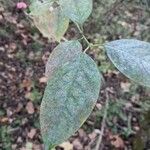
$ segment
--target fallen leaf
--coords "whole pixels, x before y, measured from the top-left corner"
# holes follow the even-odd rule
[[[83,129],[79,129],[78,131],[80,139],[81,138],[83,138],[87,136],[84,130]]]
[[[73,145],[69,142],[65,142],[60,145],[59,146],[63,148],[65,150],[73,150]]]
[[[7,117],[2,117],[4,118],[0,118],[0,123],[7,123],[9,121]]]
[[[18,112],[16,113],[20,112],[23,107],[23,104],[22,103],[18,103],[17,108],[16,107],[15,112]]]
[[[102,109],[102,105],[99,103],[97,103],[96,106],[97,109],[100,110]]]
[[[0,15],[0,21],[2,21],[3,17],[4,16]]]
[[[12,150],[16,150],[17,144],[12,144]]]
[[[20,150],[27,150],[25,149],[27,148],[24,147],[20,148]]]
[[[17,139],[17,143],[19,143],[23,142],[22,139],[22,137],[18,137]]]
[[[83,146],[79,140],[80,139],[75,139],[73,142],[73,146],[78,150],[83,150]]]
[[[124,91],[122,92],[130,92],[131,83],[127,82],[121,82],[120,87],[121,85],[121,89]]]
[[[124,146],[124,142],[121,137],[118,136],[120,135],[110,135],[111,144],[116,148],[124,148],[125,144]]]
[[[34,139],[32,138],[34,137],[36,133],[36,129],[32,128],[34,129],[31,129],[29,133],[27,134],[30,139]]]
[[[43,150],[44,149],[42,144],[33,144],[33,150]]]
[[[12,51],[16,50],[17,46],[16,43],[10,43],[10,45],[9,45],[11,50],[14,50]]]
[[[46,83],[47,82],[47,78],[44,76],[45,77],[41,77],[39,80],[40,83]]]
[[[140,95],[138,94],[136,94],[131,97],[131,101],[134,102],[139,101],[140,97]]]
[[[27,92],[25,95],[26,100],[27,99],[30,99],[31,101],[32,93],[31,92]]]
[[[93,132],[88,135],[88,136],[90,139],[90,140],[94,141],[96,139],[97,135],[97,134],[94,130]]]
[[[28,102],[26,106],[26,109],[29,114],[33,114],[35,110],[34,109],[33,103],[32,102]]]
[[[30,91],[33,85],[31,80],[27,79],[24,79],[21,85],[22,88],[26,88],[28,92],[29,91]]]

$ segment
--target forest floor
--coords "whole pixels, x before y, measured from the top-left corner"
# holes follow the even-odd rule
[[[0,150],[43,150],[43,144],[40,132],[39,117],[40,105],[43,93],[46,85],[45,70],[45,65],[50,54],[57,45],[55,42],[50,42],[40,34],[38,30],[33,26],[32,26],[27,17],[21,10],[17,10],[14,3],[6,9],[4,6],[0,6],[0,98]],[[150,90],[147,89],[132,82],[124,76],[111,64],[104,51],[94,49],[87,52],[97,63],[100,69],[102,70],[105,81],[105,85],[102,89],[96,105],[92,113],[88,119],[78,131],[67,141],[56,148],[59,150],[91,150],[95,148],[97,144],[97,140],[100,134],[106,101],[105,88],[109,93],[109,98],[107,114],[105,121],[105,130],[99,150],[150,150],[150,102],[148,101],[150,98]],[[71,26],[66,35],[66,38],[70,38],[75,36],[77,31],[73,28],[71,23]],[[86,29],[86,33],[89,37],[89,40],[94,41],[92,37],[89,36],[92,28],[92,23],[87,23],[85,27]],[[118,32],[112,37],[109,35],[106,40],[119,38]]]

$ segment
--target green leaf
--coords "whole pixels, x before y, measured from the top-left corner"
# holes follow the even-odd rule
[[[82,53],[71,61],[66,63],[56,71],[51,79],[49,79],[44,95],[41,106],[40,113],[40,117],[41,131],[42,135],[45,145],[45,150],[52,148],[59,144],[60,144],[68,138],[77,131],[82,124],[83,124],[90,114],[92,110],[95,105],[97,99],[98,99],[101,82],[101,77],[99,71],[96,66],[94,62],[89,56],[84,53]]]
[[[62,66],[64,64],[70,61],[77,56],[82,52],[82,47],[80,43],[78,41],[74,40],[75,41],[69,41],[61,43],[54,49],[50,56],[48,61],[46,65],[46,73],[45,73],[48,78],[52,77],[52,76],[56,70]]]
[[[150,87],[150,43],[132,39],[131,40],[127,39],[123,39],[121,40],[117,40],[106,44],[105,47],[107,51],[107,53],[109,57],[116,67],[124,74],[128,77],[137,82],[143,85]]]
[[[48,0],[43,3],[36,1],[37,2],[36,5],[34,3],[32,4],[30,10],[31,8],[31,14],[30,12],[31,18],[32,18],[35,25],[43,35],[43,36],[47,37],[51,39],[51,38],[55,40],[60,41],[67,29],[69,24],[69,19],[64,16],[60,8],[61,7],[54,8],[50,5],[52,5],[52,3],[48,3]],[[51,6],[52,10],[50,12],[50,8]]]
[[[92,0],[59,0],[60,4],[60,5],[62,8],[62,10],[67,17],[68,17],[73,21],[80,24],[83,24],[85,21],[89,16],[91,14],[93,5]]]
[[[38,0],[31,0],[31,4],[30,4],[29,8],[31,12],[30,15],[34,15],[32,16],[36,15],[40,15],[44,13],[42,12],[45,12],[45,8],[47,10],[48,9],[52,6],[53,2],[57,1],[55,0],[42,0],[44,1]]]

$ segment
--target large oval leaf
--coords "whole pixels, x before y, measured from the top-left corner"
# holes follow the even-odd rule
[[[68,17],[73,21],[80,24],[83,24],[87,18],[88,18],[92,11],[92,5],[93,7],[92,0],[59,0],[60,4],[60,5],[62,8],[62,10],[67,17]]]
[[[67,29],[69,24],[69,19],[63,15],[62,11],[61,11],[60,7],[54,8],[50,12],[50,7],[52,4],[53,3],[48,3],[48,0],[43,3],[38,1],[37,0],[35,4],[33,3],[30,8],[31,9],[31,13],[30,14],[33,20],[35,25],[43,35],[43,36],[54,39],[55,40],[60,41]],[[35,7],[36,5],[36,9]]]
[[[71,136],[80,127],[90,114],[98,98],[100,89],[101,79],[99,72],[94,62],[87,54],[81,53],[79,57],[74,58],[71,62],[66,63],[56,71],[51,79],[49,79],[48,84],[45,91],[41,106],[40,115],[41,131],[44,141],[46,147],[45,149],[47,150],[59,144]]]
[[[34,16],[35,15],[39,15],[43,14],[44,11],[45,13],[45,10],[49,9],[56,0],[42,0],[44,1],[38,0],[31,0],[31,4],[30,4],[29,8],[31,12],[30,14]]]
[[[118,69],[128,77],[137,82],[143,85],[150,87],[150,43],[145,42],[137,40],[131,39],[132,40],[126,39],[122,39],[124,40],[117,40],[106,44],[105,46],[108,55],[111,60]]]
[[[46,65],[46,73],[45,73],[48,78],[52,77],[53,73],[65,63],[69,61],[70,61],[77,56],[82,52],[82,48],[81,44],[77,41],[73,40],[75,41],[69,41],[61,43],[54,49],[50,56],[48,61]]]

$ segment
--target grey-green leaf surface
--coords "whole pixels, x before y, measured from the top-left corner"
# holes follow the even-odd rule
[[[75,58],[70,62],[64,63],[64,65],[57,70],[54,74],[52,78],[49,79],[44,95],[41,106],[40,113],[40,117],[41,131],[42,135],[45,145],[45,150],[52,148],[57,145],[60,144],[68,138],[75,133],[88,117],[92,110],[95,105],[97,99],[98,99],[101,82],[101,77],[96,65],[92,59],[87,55],[85,53],[81,53],[80,55]]]
[[[31,15],[35,16],[33,15],[39,15],[43,14],[44,11],[45,13],[45,9],[49,9],[50,6],[52,6],[53,2],[57,0],[42,0],[44,1],[36,0],[31,0],[31,4],[30,4],[29,8],[31,12]]]
[[[91,14],[93,5],[92,0],[59,0],[60,5],[62,9],[62,10],[67,17],[68,17],[73,21],[79,24],[83,24],[89,16]]]
[[[52,77],[53,73],[64,64],[65,64],[65,63],[70,61],[76,57],[81,54],[82,50],[82,47],[80,43],[76,40],[72,40],[72,41],[63,42],[58,45],[53,51],[50,56],[46,65],[46,72],[45,74],[47,77],[48,78]]]
[[[38,1],[35,2],[37,3],[32,3],[30,7],[31,12],[30,15],[33,20],[33,21],[35,25],[43,35],[44,36],[50,38],[48,39],[53,39],[59,42],[65,33],[69,25],[69,19],[66,17],[65,16],[61,10],[60,7],[54,8],[50,5],[52,5],[52,1],[51,3],[47,0],[43,3]],[[50,10],[50,6],[51,8],[53,10]]]
[[[143,85],[150,87],[150,43],[133,39],[123,39],[121,40],[117,40],[106,44],[105,47],[107,51],[107,53],[110,59],[113,63],[118,69],[119,70],[128,77],[136,82],[137,82]]]

